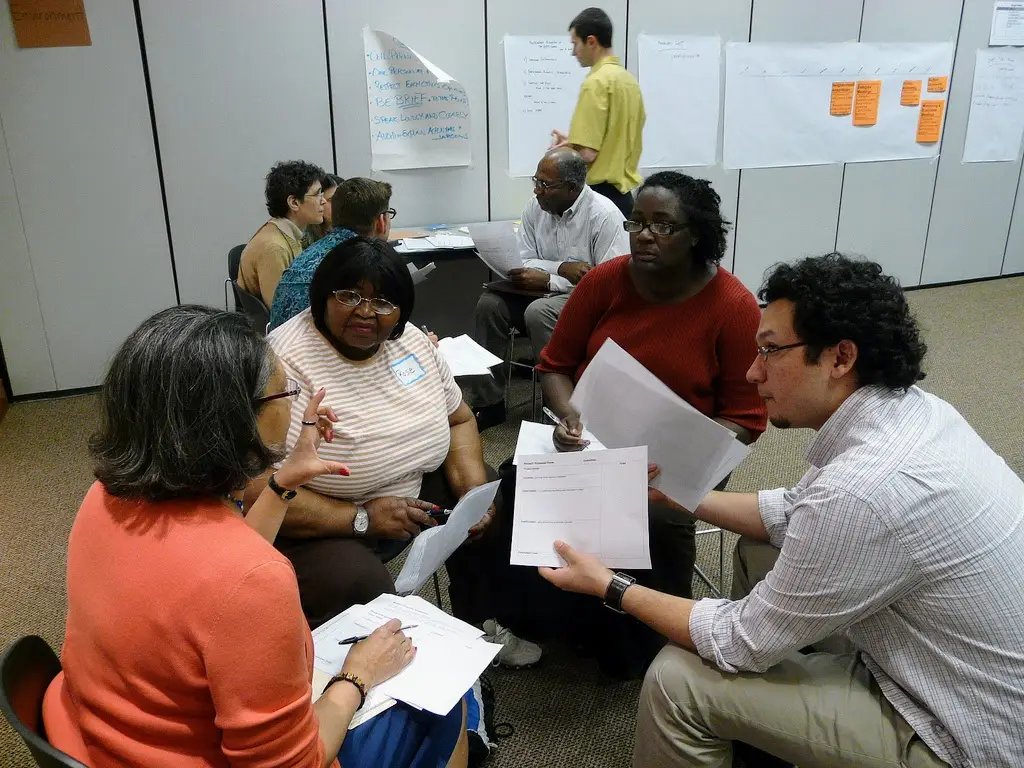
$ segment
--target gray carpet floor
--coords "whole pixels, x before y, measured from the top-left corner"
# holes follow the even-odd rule
[[[62,643],[66,596],[64,577],[67,538],[76,509],[92,479],[85,442],[96,421],[95,396],[79,397],[14,404],[0,426],[0,646],[23,634],[40,634],[56,649]],[[924,387],[951,402],[1018,474],[1024,474],[1024,277],[910,292],[929,347]],[[495,768],[555,768],[616,767],[630,764],[638,683],[619,683],[603,678],[592,660],[575,658],[565,649],[551,648],[540,666],[531,670],[494,672],[498,721],[511,723],[515,733],[501,741],[489,764]],[[812,434],[806,431],[769,429],[731,480],[730,489],[746,491],[795,483],[805,469],[804,451]],[[519,421],[529,413],[526,405],[515,411],[507,424],[484,433],[487,461],[496,466],[513,452]],[[5,721],[0,726],[0,768],[33,765],[28,754]],[[698,537],[698,563],[715,584],[719,578],[719,537],[714,534]],[[732,537],[725,535],[725,586],[730,584]],[[515,381],[513,401],[529,400],[529,383]],[[695,594],[708,595],[707,586],[695,580]],[[423,596],[433,600],[432,589],[424,589]]]

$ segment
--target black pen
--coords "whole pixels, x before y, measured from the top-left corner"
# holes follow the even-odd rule
[[[338,645],[346,645],[355,644],[369,638],[369,634],[366,635],[354,636],[338,641]],[[409,625],[400,628],[398,631],[403,631],[415,628],[419,625]]]

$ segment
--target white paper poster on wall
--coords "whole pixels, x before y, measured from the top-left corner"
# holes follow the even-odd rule
[[[717,37],[698,37],[640,34],[638,38],[639,54],[639,78],[647,116],[643,136],[643,151],[639,166],[646,169],[713,165],[717,163],[721,80],[721,40]]]
[[[508,104],[509,174],[514,177],[528,177],[534,174],[537,164],[549,146],[553,128],[567,133],[583,80],[587,72],[573,57],[568,35],[550,36],[506,36],[504,38],[506,84]]]
[[[984,162],[1015,161],[1019,155],[1024,125],[1024,50],[1012,49],[977,50],[969,119],[964,146],[963,163]]]
[[[944,118],[954,47],[952,42],[892,44],[850,43],[804,45],[786,44],[730,43],[726,45],[726,85],[723,163],[728,168],[776,167],[937,157]]]
[[[366,27],[363,31],[372,165],[373,170],[388,170],[469,165],[471,160],[470,133],[470,106],[466,91],[460,83],[392,35]]]
[[[1024,1],[1016,0],[995,0],[993,7],[993,14],[990,32],[989,45],[994,46],[1024,46]]]

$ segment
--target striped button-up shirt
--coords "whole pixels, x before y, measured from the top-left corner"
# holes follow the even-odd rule
[[[915,387],[904,393],[866,386],[849,397],[818,432],[807,453],[810,469],[795,488],[760,492],[759,510],[772,544],[782,549],[774,569],[743,601],[703,600],[695,604],[689,629],[700,655],[727,671],[764,671],[790,653],[840,631],[856,646],[887,699],[938,757],[958,768],[1022,765],[1024,755],[1024,484],[948,403]]]

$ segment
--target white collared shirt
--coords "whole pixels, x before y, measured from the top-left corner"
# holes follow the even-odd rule
[[[582,261],[594,266],[630,252],[629,238],[623,227],[624,217],[617,207],[607,198],[584,185],[582,192],[572,206],[560,216],[543,211],[534,196],[525,206],[518,235],[521,256],[525,267],[549,272],[549,290],[564,293],[569,292],[574,285],[569,280],[558,275],[558,268],[564,261]]]

